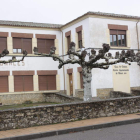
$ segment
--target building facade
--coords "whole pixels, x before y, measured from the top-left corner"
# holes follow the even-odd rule
[[[23,62],[15,63],[4,64],[0,64],[0,94],[12,94],[14,93],[19,94],[24,93],[28,93],[28,94],[40,91],[45,92],[60,92],[60,91],[72,96],[79,96],[83,92],[81,68],[78,64],[69,64],[64,66],[60,69],[58,69],[58,62],[46,57],[36,56],[33,53],[33,48],[37,47],[39,52],[44,53],[49,53],[50,47],[55,46],[56,48],[56,55],[62,56],[67,53],[70,42],[73,41],[76,43],[76,51],[81,50],[82,45],[86,48],[93,48],[98,52],[104,42],[110,44],[111,48],[110,52],[115,55],[115,52],[118,51],[130,49],[134,49],[136,52],[139,48],[140,36],[140,22],[139,24],[140,17],[112,14],[96,12],[89,12],[85,14],[64,25],[23,22],[9,21],[0,21],[0,51],[4,50],[5,48],[9,50],[9,55],[0,60],[8,60],[12,55],[16,56],[19,60],[22,56],[22,50],[27,50],[28,54],[25,58]],[[115,82],[113,72],[113,65],[108,70],[96,69],[91,70],[93,74],[92,79],[92,96],[102,96],[102,94],[107,94],[115,88],[113,87],[121,82],[119,81]],[[140,67],[136,63],[132,63],[132,65],[128,67],[129,71],[127,74],[126,78],[122,79],[122,82],[130,86],[130,88],[140,88]],[[68,55],[63,58],[68,60]],[[127,87],[122,87],[123,90]],[[117,64],[120,65],[126,65],[124,64]],[[87,51],[90,52],[90,49]]]

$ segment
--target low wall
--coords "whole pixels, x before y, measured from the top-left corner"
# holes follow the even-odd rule
[[[104,100],[89,102],[69,103],[65,104],[57,105],[33,107],[21,109],[9,110],[0,111],[0,130],[6,130],[11,129],[22,128],[40,125],[52,124],[80,120],[94,118],[100,117],[111,116],[140,112],[140,99],[139,95],[134,97],[129,97],[113,99]]]
[[[101,89],[96,89],[97,93],[97,97],[99,97],[101,99],[109,99],[110,97],[110,92],[113,91],[113,88],[103,88]],[[140,90],[140,87],[130,87],[131,90]],[[120,97],[124,97],[126,96],[122,96]]]
[[[22,104],[27,101],[32,101],[33,103],[42,102],[59,102],[57,103],[71,102],[75,101],[75,99],[66,95],[58,93],[55,93],[51,92],[53,93],[41,92],[27,92],[23,93],[6,93],[0,94],[0,103],[2,103],[2,105],[9,105],[18,104]]]
[[[82,89],[76,89],[75,92],[75,97],[82,99],[83,99],[84,95],[84,90]]]
[[[110,94],[110,98],[116,98],[127,97],[131,97],[132,95],[128,93],[117,91],[111,91]]]
[[[132,95],[135,96],[140,96],[140,90],[134,89],[132,90],[130,91],[132,91]]]

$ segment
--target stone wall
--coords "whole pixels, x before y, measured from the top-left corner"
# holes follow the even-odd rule
[[[110,94],[110,98],[116,98],[127,97],[131,97],[132,95],[124,92],[116,91],[111,91]]]
[[[140,99],[139,95],[134,97],[129,97],[113,99],[104,100],[89,102],[69,103],[65,104],[57,105],[33,107],[21,109],[9,110],[0,111],[0,130],[4,130],[29,127],[40,125],[53,124],[58,123],[67,122],[85,119],[95,118],[108,116],[112,116],[140,112]]]
[[[75,99],[66,95],[58,93],[55,93],[51,92],[53,93],[41,92],[28,92],[26,93],[16,93],[0,94],[0,103],[2,103],[2,105],[6,105],[21,104],[25,102],[26,101],[32,101],[33,103],[42,102],[56,102],[60,103],[67,102],[71,102],[75,101]]]
[[[113,88],[103,88],[101,89],[96,89],[97,93],[97,97],[99,97],[101,99],[109,99],[110,97],[110,92],[113,91]]]
[[[84,93],[83,89],[76,89],[75,92],[75,97],[82,99],[83,99],[84,95]]]
[[[135,89],[132,89],[134,90],[130,90],[132,91],[132,95],[135,96],[140,96],[140,88],[139,90]]]
[[[110,97],[110,92],[113,91],[113,88],[103,88],[101,89],[96,89],[97,91],[97,97],[99,97],[101,99],[109,99]],[[140,87],[131,87],[131,91],[134,90],[140,90]],[[126,95],[123,96],[123,95],[121,96],[120,97],[127,97],[129,96],[124,96]],[[116,97],[113,98],[117,98],[117,96],[116,94]],[[116,92],[115,90],[114,93]],[[122,93],[124,93],[123,91]],[[118,97],[119,98],[119,95]]]

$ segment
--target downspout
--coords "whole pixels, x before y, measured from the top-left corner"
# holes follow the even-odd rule
[[[63,61],[64,59],[64,54],[63,41],[63,31],[61,29],[62,37],[62,49]],[[65,70],[63,65],[63,74],[64,86],[64,94],[66,89],[65,88]]]
[[[136,24],[136,26],[137,38],[138,48],[138,52],[139,50],[139,36],[138,31],[138,27],[139,19]]]

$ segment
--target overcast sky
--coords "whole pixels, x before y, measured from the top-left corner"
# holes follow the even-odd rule
[[[53,23],[56,24],[64,24],[84,14],[89,11],[93,11],[98,12],[98,11],[103,12],[113,13],[120,14],[124,14],[131,15],[140,16],[140,0],[0,0],[0,20],[25,21],[28,22]]]

